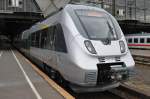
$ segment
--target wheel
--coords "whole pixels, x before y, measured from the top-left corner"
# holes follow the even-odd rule
[[[57,72],[53,69],[51,69],[50,72],[50,77],[55,80],[57,77]]]
[[[53,69],[52,68],[45,64],[44,69],[44,70],[49,77],[55,80],[57,76],[57,72]]]

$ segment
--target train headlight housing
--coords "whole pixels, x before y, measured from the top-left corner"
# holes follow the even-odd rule
[[[124,53],[126,50],[125,43],[123,41],[119,41],[121,53]]]
[[[83,42],[85,43],[85,45],[89,52],[93,54],[97,54],[97,53],[91,42],[92,41],[87,40]]]

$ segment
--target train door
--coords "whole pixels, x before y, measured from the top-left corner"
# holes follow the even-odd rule
[[[64,67],[63,66],[67,63],[64,61],[68,60],[64,57],[66,57],[67,50],[65,41],[64,34],[62,28],[60,24],[57,24],[56,27],[56,34],[55,32],[56,36],[55,43],[55,48],[57,60],[57,66],[62,69],[64,69]]]
[[[57,33],[57,29],[56,26],[52,26],[51,37],[50,44],[51,42],[51,51],[52,49],[51,53],[51,57],[52,57],[51,61],[54,68],[57,69],[57,53],[55,49],[56,49],[55,45],[57,36],[56,33]]]
[[[55,28],[57,27],[54,26],[52,26],[48,28],[43,31],[41,39],[41,44],[42,50],[45,60],[43,61],[47,62],[45,63],[52,67],[56,69],[57,61],[56,63],[57,59],[55,49],[54,44],[56,37],[55,33],[56,29]]]

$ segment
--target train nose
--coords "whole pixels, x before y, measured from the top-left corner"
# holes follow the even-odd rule
[[[129,76],[129,72],[127,68],[123,62],[119,62],[115,63],[105,63],[96,65],[98,66],[98,77],[97,84],[100,85],[104,83],[104,82],[106,83],[110,83],[118,81],[126,80]]]
[[[104,42],[96,41],[92,41],[92,43],[96,51],[99,56],[114,56],[121,55],[121,53],[119,41],[110,41],[112,42],[106,45],[102,43]]]

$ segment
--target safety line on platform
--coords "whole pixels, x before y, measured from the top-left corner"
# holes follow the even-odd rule
[[[27,74],[23,68],[23,67],[16,56],[14,52],[11,50],[12,53],[14,57],[17,62],[18,65],[22,71],[24,76],[25,76],[25,77],[31,88],[35,95],[36,95],[37,99],[42,99],[42,98],[38,92],[33,84]]]
[[[43,72],[38,68],[36,67],[38,66],[36,66],[32,63],[26,58],[23,56],[25,59],[32,67],[44,80],[45,78],[45,82],[46,80],[48,84],[52,87],[54,88],[52,89],[54,89],[62,96],[66,99],[75,99],[75,97],[74,97],[70,94],[64,89],[56,83],[54,83],[56,82],[51,79]],[[22,56],[22,55],[21,54],[21,56]]]

